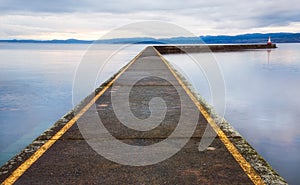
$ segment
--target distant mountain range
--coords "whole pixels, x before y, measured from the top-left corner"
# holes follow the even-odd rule
[[[270,33],[264,34],[258,33],[254,33],[252,34],[247,34],[232,36],[221,35],[217,36],[200,36],[201,39],[206,43],[266,43],[268,39],[269,35],[270,36],[273,43],[299,43],[300,41],[300,33]]]
[[[15,40],[17,39],[11,40],[0,40],[0,42],[11,43],[43,43],[66,44],[89,44],[93,43],[104,44],[199,44],[203,43],[210,44],[224,44],[247,43],[266,43],[270,35],[273,43],[300,43],[300,33],[269,33],[265,34],[257,33],[253,33],[251,34],[245,34],[233,36],[224,35],[212,36],[188,37],[179,37],[158,39],[154,38],[147,37],[133,38],[120,38],[100,40],[79,40],[75,39],[59,40]]]

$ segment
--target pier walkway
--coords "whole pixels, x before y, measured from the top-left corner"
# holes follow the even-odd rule
[[[147,47],[118,74],[111,81],[105,85],[91,102],[85,106],[69,121],[40,147],[34,154],[30,156],[17,167],[1,177],[3,184],[78,184],[210,184],[265,184],[261,177],[238,151],[227,137],[216,125],[211,125],[219,133],[207,150],[199,151],[199,143],[208,124],[209,115],[204,115],[195,99],[191,98],[192,94],[168,64],[153,47]],[[98,142],[114,140],[101,129],[106,129],[111,135],[124,144],[132,146],[150,146],[165,141],[169,136],[169,148],[174,142],[174,147],[180,150],[166,159],[153,164],[148,159],[144,160],[145,165],[134,160],[133,156],[137,156],[137,160],[141,160],[134,150],[126,150],[118,154],[110,153],[117,156],[112,156],[112,161],[105,158],[109,153],[101,153],[106,149],[101,146],[95,148],[90,146]],[[124,114],[117,118],[112,101],[114,93],[122,94],[122,88],[130,85],[134,83],[129,94],[129,106],[133,115],[140,120],[154,119],[151,114],[161,115],[163,119],[159,125],[150,125],[146,128],[139,128],[141,131],[124,126],[120,120],[125,119],[133,120],[132,115]],[[143,150],[145,158],[153,156],[159,156],[161,152],[168,152],[173,149],[160,147],[161,150],[156,150],[151,154]],[[192,125],[193,118],[188,115],[180,115],[198,112],[197,124]],[[93,133],[93,123],[99,122],[100,118],[104,127],[96,128]],[[160,103],[160,98],[157,102],[149,100],[158,96],[164,100],[165,104]],[[181,130],[177,131],[177,125],[181,121]],[[171,137],[173,132],[177,132],[179,137]],[[183,145],[176,141],[187,139]],[[135,82],[141,75],[145,77]],[[90,129],[87,133],[81,129]],[[113,162],[114,158],[122,162]],[[188,112],[183,112],[182,109],[188,109]],[[184,138],[190,134],[192,138]],[[112,148],[117,147],[112,144]]]

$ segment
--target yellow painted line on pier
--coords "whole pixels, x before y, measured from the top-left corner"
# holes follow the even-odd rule
[[[183,88],[195,104],[199,110],[211,126],[217,134],[223,143],[244,171],[255,185],[263,185],[265,184],[263,180],[262,179],[253,168],[250,163],[246,160],[229,139],[226,135],[220,128],[214,120],[206,110],[199,102],[197,99],[181,79],[170,65],[168,61],[153,47],[154,49],[163,61],[167,66],[179,83]]]
[[[79,113],[74,116],[64,127],[60,130],[50,139],[44,144],[31,156],[16,169],[6,180],[1,183],[1,185],[10,185],[17,181],[31,165],[37,161],[57,140],[67,131],[71,128],[78,119],[93,105],[96,101],[119,77],[122,74],[136,61],[143,52],[146,49],[143,49],[139,54],[132,59],[128,65],[123,68],[103,89],[97,94],[95,96],[90,102],[81,109]]]

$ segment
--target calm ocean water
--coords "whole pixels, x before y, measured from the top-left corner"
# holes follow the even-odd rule
[[[225,119],[229,121],[246,139],[268,162],[273,167],[291,184],[300,184],[300,178],[299,174],[300,166],[300,100],[299,96],[300,88],[300,44],[277,44],[278,48],[271,50],[261,50],[237,52],[222,52],[213,54],[222,72],[226,88],[225,93],[226,102]],[[184,74],[192,82],[194,86],[209,103],[213,98],[211,95],[209,83],[205,77],[199,70],[195,70],[195,64],[201,66],[208,54],[190,54],[189,56],[180,54],[164,56]],[[200,60],[193,61],[189,58],[200,58]],[[190,65],[185,64],[189,61]]]
[[[73,81],[76,74],[76,70],[85,55],[89,45],[81,44],[13,44],[1,43],[0,46],[0,139],[0,165],[2,165],[29,144],[38,136],[55,123],[59,118],[72,109],[73,105],[78,104],[82,99],[88,95],[83,93],[73,103],[72,98],[72,91]],[[144,46],[140,45],[132,46],[125,48],[117,45],[101,46],[101,56],[110,56],[113,62],[109,62],[98,77],[95,86],[99,85],[113,75],[123,66],[129,62]],[[112,55],[113,52],[118,54]]]
[[[300,122],[300,99],[297,95],[300,91],[300,44],[278,44],[278,48],[273,50],[214,53],[213,56],[218,64],[223,75],[226,88],[225,94],[226,104],[225,117],[270,164],[291,184],[300,184],[300,178],[298,174],[300,167]],[[5,44],[1,43],[0,49],[0,166],[20,151],[64,114],[72,108],[72,86],[76,69],[90,45],[38,44]],[[189,62],[190,58],[202,58],[203,60],[196,61],[196,65],[204,61],[208,54],[191,54],[190,56],[182,55],[165,55],[166,58],[184,74],[207,101],[211,101],[210,85],[205,76],[193,68],[195,61]],[[107,67],[97,81],[96,86],[100,84],[133,58],[144,46],[139,45],[124,50],[117,55],[111,56],[112,64]],[[108,46],[106,52],[110,53],[117,48],[113,46]],[[83,98],[87,94],[81,94]]]

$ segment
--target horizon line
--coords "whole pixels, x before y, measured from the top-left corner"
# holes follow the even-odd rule
[[[0,41],[35,41],[40,42],[59,41],[79,41],[88,42],[103,41],[107,41],[117,39],[142,39],[148,38],[146,39],[162,40],[166,39],[185,38],[197,38],[214,37],[234,37],[238,36],[257,35],[262,35],[281,34],[300,34],[300,32],[279,32],[261,33],[257,32],[255,33],[249,33],[233,35],[228,35],[224,34],[218,35],[203,35],[187,37],[186,36],[168,37],[157,38],[153,37],[122,37],[99,39],[85,39],[73,38],[59,39],[53,38],[55,39],[39,39],[21,38],[14,38],[0,39]]]

